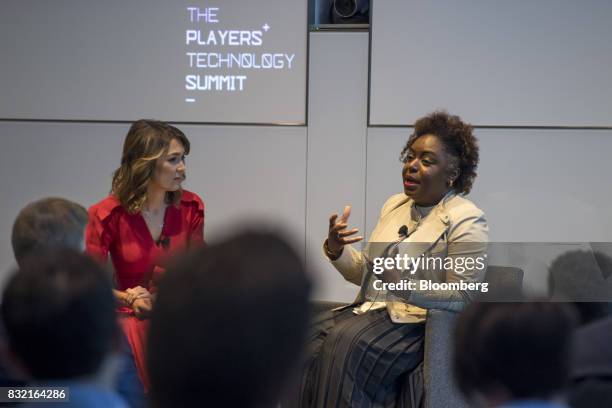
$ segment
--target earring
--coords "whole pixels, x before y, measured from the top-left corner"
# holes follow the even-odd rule
[[[448,183],[447,183],[450,189],[451,187],[452,189],[454,182],[454,180],[453,179],[449,179]]]

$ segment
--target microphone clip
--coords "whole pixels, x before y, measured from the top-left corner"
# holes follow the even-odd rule
[[[159,248],[160,245],[163,249],[168,249],[170,244],[170,238],[162,235],[163,236],[160,236],[156,242],[156,244]]]

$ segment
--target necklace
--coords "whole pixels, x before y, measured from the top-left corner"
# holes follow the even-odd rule
[[[423,220],[432,210],[435,206],[430,206],[424,207],[414,204],[414,220],[415,224],[414,228],[418,228]]]
[[[153,225],[157,225],[155,223],[155,220],[153,216],[149,211],[145,210],[141,210],[141,213],[145,219],[149,223]],[[163,217],[160,224],[158,224],[159,229],[162,230],[164,225],[164,218]],[[165,208],[163,212],[165,216]]]

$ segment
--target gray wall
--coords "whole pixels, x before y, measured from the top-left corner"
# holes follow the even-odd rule
[[[536,1],[472,0],[468,2],[451,0],[372,0],[372,61],[370,119],[371,125],[409,125],[434,107],[442,106],[452,111],[460,111],[474,124],[500,126],[612,126],[612,44],[609,40],[612,36],[612,2],[604,0],[540,0]]]
[[[362,230],[371,231],[381,205],[390,194],[401,191],[399,152],[409,133],[410,128],[366,128],[368,34],[364,33],[319,32],[310,34],[309,127],[182,126],[194,145],[189,158],[187,188],[199,193],[207,203],[206,235],[212,242],[246,219],[267,219],[283,225],[295,239],[296,244],[319,279],[316,298],[349,300],[357,293],[322,259],[321,248],[329,215],[348,203],[353,205],[352,223]],[[487,213],[491,227],[491,239],[499,241],[612,241],[612,222],[608,203],[612,202],[612,190],[609,178],[608,156],[612,150],[612,131],[608,130],[476,129],[481,145],[481,166],[471,198]],[[0,181],[0,271],[2,278],[14,262],[10,248],[10,228],[18,210],[28,201],[48,195],[59,195],[90,205],[107,194],[112,170],[118,165],[122,140],[129,126],[121,124],[0,122],[2,177]]]
[[[343,206],[349,204],[354,205],[350,221],[363,232],[365,223],[366,171],[368,37],[367,33],[352,33],[332,32],[311,34],[310,63],[308,150],[307,235],[307,263],[318,274],[320,286],[316,296],[329,299],[352,300],[355,296],[355,286],[344,281],[322,256],[322,243],[327,234],[329,216],[333,213],[342,211]]]

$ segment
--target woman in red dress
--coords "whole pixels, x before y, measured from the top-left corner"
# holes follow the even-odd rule
[[[182,131],[163,122],[148,120],[139,120],[132,125],[125,139],[120,167],[114,172],[111,194],[89,209],[89,222],[86,229],[86,251],[102,262],[107,264],[109,254],[113,264],[116,283],[115,296],[119,304],[119,322],[131,346],[139,375],[146,392],[149,386],[145,365],[145,351],[148,317],[154,302],[157,278],[164,270],[171,255],[204,244],[204,203],[196,194],[182,189],[181,185],[185,178],[185,156],[189,153],[190,143]]]

